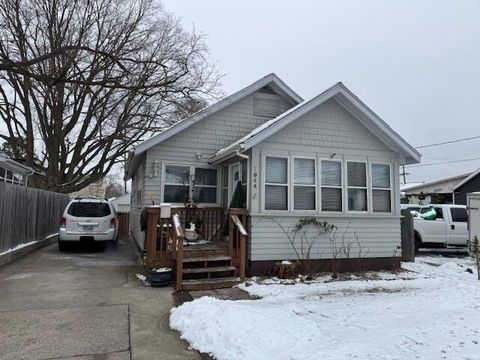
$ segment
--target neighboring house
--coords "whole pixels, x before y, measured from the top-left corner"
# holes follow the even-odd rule
[[[106,185],[104,180],[103,179],[101,180],[91,184],[80,190],[69,194],[71,198],[82,197],[94,197],[103,198],[105,197],[105,193]]]
[[[4,154],[0,153],[0,182],[10,183],[23,186],[27,186],[28,181],[28,177],[34,173],[33,169],[9,158],[9,157]]]
[[[110,200],[114,208],[117,213],[128,213],[130,212],[130,208],[131,194],[126,194],[119,197],[111,199]]]
[[[181,207],[186,196],[195,197],[201,207],[227,207],[239,181],[246,191],[245,206],[249,211],[250,222],[247,252],[250,274],[263,274],[275,261],[296,259],[295,252],[278,223],[287,228],[292,228],[300,219],[314,217],[337,226],[337,240],[346,242],[353,247],[347,262],[357,257],[359,243],[364,268],[394,268],[400,265],[400,198],[399,165],[419,163],[421,155],[340,82],[306,102],[273,73],[238,92],[180,122],[136,147],[129,161],[128,177],[132,178],[132,203],[130,229],[138,245],[143,246],[144,234],[140,231],[139,222],[141,208],[151,203],[151,197],[157,203],[166,202]],[[327,238],[312,249],[311,256],[319,262],[332,262],[332,242]]]
[[[466,205],[466,201],[467,193],[478,191],[480,191],[480,168],[478,170],[468,173],[445,178],[425,183],[408,186],[408,184],[402,188],[402,192],[404,193],[408,203],[425,205],[432,204],[451,204]]]

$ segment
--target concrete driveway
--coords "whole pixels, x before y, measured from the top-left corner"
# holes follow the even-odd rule
[[[169,328],[169,311],[173,303],[172,288],[147,288],[134,277],[139,270],[136,253],[132,242],[126,238],[120,240],[118,247],[110,245],[102,249],[75,247],[70,252],[60,253],[55,244],[37,251],[9,265],[0,268],[0,359],[59,359],[92,360],[109,359],[113,360],[136,359],[201,359],[200,354],[188,350],[185,343]]]

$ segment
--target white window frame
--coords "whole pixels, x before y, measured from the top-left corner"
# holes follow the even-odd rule
[[[344,202],[345,209],[347,213],[358,214],[369,214],[371,211],[371,202],[370,182],[369,169],[369,165],[367,160],[347,159],[345,162],[345,183],[344,181],[345,187],[345,197]],[[366,184],[365,187],[351,186],[348,185],[348,163],[365,163],[365,176],[366,176],[365,180]],[[357,189],[366,190],[366,203],[367,207],[366,211],[362,211],[350,210],[348,204],[348,196],[349,198],[348,191],[350,189]]]
[[[316,156],[312,156],[292,155],[291,160],[292,165],[286,169],[291,169],[290,179],[291,179],[289,186],[290,187],[288,195],[289,197],[289,202],[291,205],[291,212],[296,213],[317,213],[319,208],[318,193],[318,164]],[[301,184],[295,185],[295,159],[306,159],[314,161],[314,165],[315,177],[313,185]],[[295,186],[306,187],[314,187],[315,192],[315,196],[314,200],[315,202],[315,206],[313,210],[295,209]]]
[[[230,166],[228,165],[224,165],[222,166],[221,167],[221,183],[222,181],[221,188],[221,197],[222,195],[221,203],[223,208],[224,206],[224,198],[225,190],[227,190],[227,196],[226,194],[227,200],[226,208],[228,209],[229,205],[230,193],[229,185],[230,181]],[[225,170],[227,175],[226,178],[226,183],[223,183],[224,179],[224,172]]]
[[[370,198],[371,204],[371,214],[377,215],[392,214],[394,206],[393,185],[392,187],[393,179],[393,171],[392,173],[393,168],[391,162],[381,161],[370,161],[369,166],[370,176],[369,176],[371,199]],[[379,188],[373,186],[373,165],[385,165],[389,167],[390,181],[389,188]],[[373,190],[379,190],[390,191],[390,211],[386,212],[374,211],[373,202]]]
[[[266,152],[262,154],[262,162],[261,167],[262,171],[261,182],[261,207],[262,211],[266,213],[277,214],[284,214],[290,212],[292,207],[291,194],[290,188],[291,182],[291,159],[290,161],[291,156],[287,153],[277,152]],[[287,159],[287,184],[269,183],[266,182],[266,157],[283,158]],[[282,210],[265,209],[266,185],[279,186],[287,186],[287,209]]]
[[[189,182],[187,185],[189,189],[189,197],[192,198],[193,194],[192,179],[194,179],[195,172],[195,168],[209,169],[213,169],[217,171],[217,186],[209,185],[203,185],[200,187],[211,187],[217,189],[216,194],[216,203],[198,203],[198,206],[203,207],[220,207],[221,205],[220,201],[221,201],[221,167],[201,164],[183,163],[173,162],[167,161],[163,161],[162,164],[161,191],[161,198],[164,203],[165,185],[180,185],[178,184],[165,183],[166,173],[166,166],[170,166],[189,167]],[[176,202],[171,205],[179,207],[184,206],[183,201],[182,203]]]
[[[344,161],[341,159],[336,159],[320,157],[319,160],[319,173],[318,177],[319,189],[320,189],[319,194],[320,205],[319,208],[319,212],[323,214],[341,214],[345,213],[345,208],[346,210],[345,203],[345,181],[346,175],[345,177]],[[322,184],[322,161],[335,161],[340,163],[341,178],[339,186],[325,185],[324,187]],[[341,201],[341,211],[325,211],[322,209],[323,205],[322,200],[322,194],[323,188],[331,188],[340,189],[342,198]]]

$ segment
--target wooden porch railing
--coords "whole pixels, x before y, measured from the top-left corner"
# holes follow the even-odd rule
[[[247,226],[247,210],[245,209],[233,208],[229,210],[229,255],[232,259],[232,265],[238,267],[240,280],[245,281],[246,265],[246,248],[248,233],[246,230]]]
[[[201,233],[202,239],[209,241],[218,241],[222,240],[225,221],[225,209],[216,207],[194,208],[184,208],[172,208],[172,214],[178,214],[182,225],[185,228],[189,227],[189,222],[193,222],[201,225],[197,230]]]
[[[194,209],[178,208],[172,208],[172,214],[170,218],[160,218],[160,207],[150,207],[146,208],[147,216],[147,231],[145,241],[146,264],[150,267],[170,267],[175,269],[176,281],[176,287],[179,291],[182,287],[184,248],[184,225],[192,219],[197,223],[201,221],[200,231],[203,239],[213,241],[224,241],[225,220],[228,220],[228,253],[231,259],[231,264],[238,268],[238,275],[243,282],[245,278],[246,270],[246,250],[248,235],[247,228],[248,214],[246,209],[230,209],[227,215],[222,208],[198,208]]]

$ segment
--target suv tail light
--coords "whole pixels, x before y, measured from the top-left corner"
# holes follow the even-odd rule
[[[65,228],[66,226],[66,218],[64,217],[63,216],[60,220],[60,227]]]
[[[112,218],[110,224],[110,228],[115,228],[116,223],[116,219],[114,218]]]

